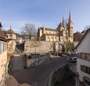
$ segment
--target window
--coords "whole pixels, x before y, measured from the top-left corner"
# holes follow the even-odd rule
[[[85,59],[88,60],[88,56],[86,54]]]
[[[90,61],[90,53],[81,53],[81,59],[83,59],[89,61]]]
[[[10,37],[12,37],[12,34],[10,34]]]
[[[85,67],[85,71],[87,74],[88,70],[88,67]]]
[[[84,73],[90,74],[90,67],[89,67],[82,65],[81,65],[80,69],[81,67],[81,71],[86,72]]]
[[[81,71],[84,71],[84,67],[85,66],[81,65]]]
[[[3,53],[4,51],[4,42],[3,44]]]
[[[85,85],[86,83],[86,86],[90,86],[90,79],[85,77],[84,80]]]
[[[2,42],[0,42],[0,55],[2,52]]]
[[[90,67],[89,69],[89,75],[90,73]]]

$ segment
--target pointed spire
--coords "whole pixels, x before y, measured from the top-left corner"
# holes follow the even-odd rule
[[[10,24],[10,28],[11,30],[11,26]]]
[[[63,15],[63,18],[62,25],[65,26],[64,17]]]
[[[69,23],[72,22],[71,17],[71,12],[69,12]]]

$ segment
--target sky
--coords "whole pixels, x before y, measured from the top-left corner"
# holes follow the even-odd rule
[[[41,28],[43,25],[47,28],[49,28],[56,29],[60,22],[62,22],[63,15],[66,22],[67,21],[69,17],[69,10],[71,13],[72,21],[74,24],[74,32],[79,31],[81,32],[86,26],[90,25],[90,0],[0,0],[0,21],[2,24],[4,29],[6,30],[10,29],[10,24],[14,32],[19,33],[20,33],[22,28],[25,24],[26,23],[30,23],[35,25],[37,30],[39,25]]]

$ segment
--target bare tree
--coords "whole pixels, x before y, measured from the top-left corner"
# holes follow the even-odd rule
[[[26,23],[25,25],[21,30],[21,34],[24,35],[28,35],[29,37],[30,40],[33,35],[36,35],[36,29],[34,24]]]
[[[90,28],[90,25],[88,25],[83,29],[86,30]]]
[[[34,47],[35,49],[35,54],[36,52],[36,48],[41,46],[41,44],[40,39],[38,42],[38,37],[37,36],[38,35],[34,36],[33,41],[30,42],[30,47]]]

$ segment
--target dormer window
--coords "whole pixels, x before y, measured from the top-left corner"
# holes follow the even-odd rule
[[[10,37],[12,37],[12,34],[10,34]]]

